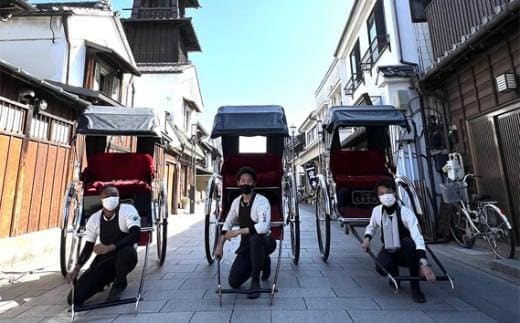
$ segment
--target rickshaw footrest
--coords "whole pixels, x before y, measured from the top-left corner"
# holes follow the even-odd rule
[[[394,276],[393,278],[397,281],[426,281],[426,278],[422,277],[410,276]],[[449,281],[449,278],[446,276],[437,276],[436,279],[436,281]]]
[[[99,303],[95,304],[92,304],[77,306],[74,307],[74,311],[77,312],[87,311],[90,310],[104,308],[114,306],[123,305],[137,302],[137,298],[133,297],[135,298],[129,298],[112,301]]]
[[[272,292],[272,288],[261,288],[259,289],[252,290],[232,289],[221,289],[220,292],[223,294],[242,294],[261,293],[270,293]],[[215,293],[219,294],[219,289],[215,290]],[[275,292],[278,292],[278,290],[276,287]]]

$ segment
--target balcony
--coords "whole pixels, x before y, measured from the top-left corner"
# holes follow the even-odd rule
[[[363,77],[362,73],[354,73],[348,81],[345,87],[344,88],[344,94],[347,95],[353,95],[355,91],[363,81]]]
[[[430,33],[432,39],[433,51],[435,59],[442,57],[446,51],[452,49],[454,45],[464,40],[466,36],[474,33],[479,26],[492,19],[492,17],[502,10],[502,7],[510,2],[509,0],[460,0],[456,1],[450,0],[432,0],[426,9],[426,17],[429,25]]]
[[[373,39],[369,47],[363,56],[361,63],[361,67],[362,71],[371,71],[372,68],[376,63],[381,56],[385,49],[390,47],[389,37],[386,35],[382,36],[378,36]]]

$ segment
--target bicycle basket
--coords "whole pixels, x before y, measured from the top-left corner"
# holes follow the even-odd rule
[[[467,183],[459,182],[450,182],[448,183],[440,184],[442,196],[445,203],[457,203],[461,201],[469,201],[468,192],[468,187]]]

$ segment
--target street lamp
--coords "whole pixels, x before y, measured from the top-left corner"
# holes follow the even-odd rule
[[[196,124],[192,124],[191,126],[191,130],[192,152],[192,169],[193,173],[191,186],[190,189],[190,213],[193,214],[195,213],[195,200],[196,178],[196,166],[195,149],[195,145],[198,138],[198,125]]]

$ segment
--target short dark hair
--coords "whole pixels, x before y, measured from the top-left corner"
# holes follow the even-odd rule
[[[397,191],[397,188],[395,182],[391,179],[384,179],[380,180],[376,183],[374,188],[377,194],[377,191],[378,187],[383,187],[391,189],[395,192]]]
[[[241,167],[238,171],[236,176],[237,182],[243,174],[248,174],[252,177],[254,182],[256,182],[256,172],[253,168],[249,167]]]

